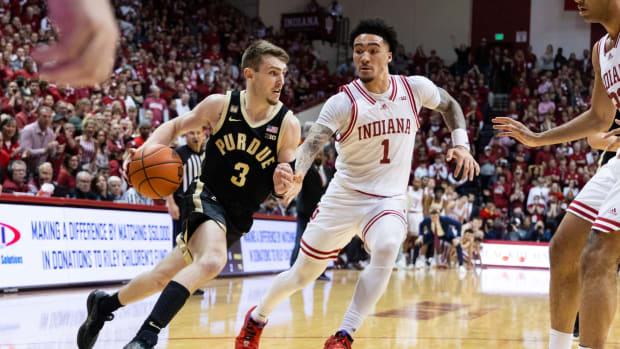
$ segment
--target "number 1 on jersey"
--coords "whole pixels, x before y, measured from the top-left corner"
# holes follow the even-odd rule
[[[384,139],[381,144],[383,145],[384,149],[384,154],[383,159],[380,160],[380,163],[383,164],[388,164],[390,163],[389,154],[389,139]]]

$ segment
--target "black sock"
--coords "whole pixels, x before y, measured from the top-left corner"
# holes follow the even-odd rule
[[[420,247],[421,246],[415,246],[413,252],[411,260],[412,264],[415,264],[419,255]]]
[[[102,299],[99,304],[99,308],[104,314],[108,314],[113,312],[123,306],[120,302],[118,296],[118,292],[110,296]]]
[[[183,306],[190,295],[190,292],[182,285],[174,281],[170,281],[168,285],[164,288],[151,313],[145,321],[139,331],[139,332],[148,331],[158,334],[164,327],[166,327],[173,318]]]
[[[457,255],[460,267],[461,266],[463,265],[463,253],[461,245],[460,244],[456,246]]]

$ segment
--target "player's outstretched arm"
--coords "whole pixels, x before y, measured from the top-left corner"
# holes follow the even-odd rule
[[[597,48],[595,43],[592,58],[593,66],[595,73],[595,79],[591,103],[592,107],[569,122],[541,133],[535,133],[530,130],[521,123],[508,117],[499,117],[493,119],[494,124],[493,128],[500,131],[499,136],[512,137],[518,141],[528,146],[533,147],[562,143],[584,138],[599,132],[604,132],[608,130],[615,116],[615,107],[612,101],[607,94],[601,79],[600,65],[598,59]]]
[[[39,69],[42,78],[58,83],[69,83],[75,86],[90,86],[107,80],[112,72],[119,32],[109,0],[50,0],[48,2],[50,17],[60,31],[60,37],[58,43],[51,47],[40,46],[33,51],[32,56],[39,64]]]
[[[226,95],[214,94],[207,97],[192,110],[172,120],[166,122],[160,125],[140,148],[146,147],[151,144],[157,144],[168,145],[179,136],[189,131],[196,130],[200,130],[206,126],[211,126],[212,130],[215,132],[223,110],[226,100]],[[124,173],[133,155],[139,149],[128,149],[128,153],[123,164],[123,171]]]
[[[302,145],[297,148],[295,166],[295,173],[291,187],[284,196],[283,201],[288,205],[293,198],[300,192],[303,181],[303,178],[312,164],[317,153],[322,150],[323,146],[327,143],[334,132],[329,128],[314,122],[308,134]]]
[[[222,110],[226,101],[226,96],[221,94],[214,94],[207,97],[192,110],[178,117],[166,122],[159,126],[147,140],[143,146],[150,144],[158,144],[169,145],[175,139],[186,132],[194,130],[201,130],[203,127],[210,126],[214,133],[222,114]]]
[[[440,104],[434,109],[441,113],[444,120],[452,133],[453,148],[449,149],[447,153],[447,161],[454,159],[456,163],[454,175],[457,179],[460,173],[460,179],[470,178],[468,180],[473,180],[475,176],[479,175],[480,169],[478,164],[470,153],[469,142],[466,131],[466,124],[463,112],[457,101],[442,88],[438,88],[440,96]]]

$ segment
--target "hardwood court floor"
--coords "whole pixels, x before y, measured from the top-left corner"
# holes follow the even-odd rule
[[[377,306],[375,311],[356,334],[353,349],[396,348],[460,348],[545,349],[548,332],[548,271],[529,271],[502,269],[486,269],[475,273],[470,271],[461,278],[456,270],[398,271],[393,273],[388,290]],[[233,348],[233,341],[242,323],[246,312],[265,292],[273,279],[272,275],[246,278],[228,278],[215,280],[206,285],[204,297],[193,296],[169,327],[162,332],[158,348],[180,349],[207,348]],[[85,300],[90,289],[61,290],[28,292],[0,296],[0,349],[75,348],[75,333],[85,317]],[[337,329],[351,298],[358,272],[336,271],[328,273],[334,281],[314,283],[278,307],[272,315],[263,335],[261,349],[280,348],[321,349],[326,338]],[[95,348],[120,348],[131,339],[158,298],[154,296],[117,311],[115,320],[105,324]],[[616,317],[609,339],[609,348],[620,348],[620,323]],[[116,287],[104,288],[112,292]]]

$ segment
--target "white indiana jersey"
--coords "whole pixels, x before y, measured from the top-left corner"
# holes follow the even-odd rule
[[[440,103],[439,89],[427,78],[420,76],[405,77],[390,75],[390,86],[384,94],[376,94],[368,91],[359,79],[341,87],[340,92],[329,99],[321,110],[317,123],[327,127],[337,134],[336,150],[338,154],[334,179],[345,188],[376,196],[387,197],[404,194],[410,174],[415,135],[420,126],[418,114],[423,106],[434,110]]]
[[[423,189],[419,188],[418,190],[414,190],[413,186],[409,186],[407,191],[408,207],[408,212],[413,213],[421,213],[423,210]]]
[[[596,45],[601,71],[601,79],[609,97],[615,105],[617,109],[620,109],[620,52],[618,40],[615,41],[609,50],[606,50],[605,44],[610,34],[607,34],[598,41]]]

